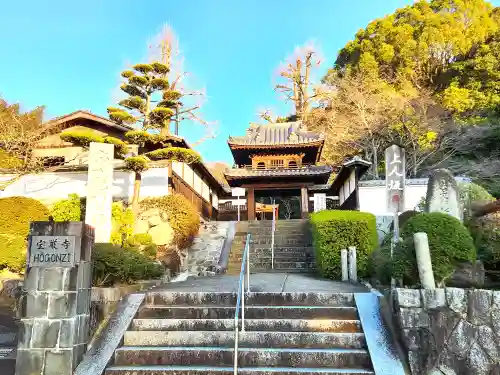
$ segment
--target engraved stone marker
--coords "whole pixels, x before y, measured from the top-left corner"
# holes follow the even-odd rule
[[[31,222],[25,281],[23,287],[21,323],[16,362],[16,375],[71,375],[85,353],[89,337],[92,270],[91,253],[94,242],[94,231],[92,227],[81,222]]]
[[[29,245],[30,245],[28,252],[28,267],[73,267],[75,264],[75,236],[31,236]]]
[[[456,181],[450,171],[443,169],[438,169],[433,172],[429,179],[427,190],[425,212],[439,212],[446,213],[457,218],[457,219],[462,220],[463,211],[461,207],[458,186]]]
[[[95,241],[99,243],[106,243],[110,241],[111,233],[111,218],[112,196],[111,187],[112,189],[113,173],[114,145],[91,142],[89,151],[88,174],[86,212],[86,223],[92,226],[95,230]]]

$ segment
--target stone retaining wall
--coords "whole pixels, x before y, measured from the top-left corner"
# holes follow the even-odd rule
[[[480,290],[470,290],[455,288],[430,290],[396,289],[392,291],[391,303],[393,312],[400,329],[402,343],[407,352],[412,375],[451,375],[455,374],[500,375],[500,291]]]

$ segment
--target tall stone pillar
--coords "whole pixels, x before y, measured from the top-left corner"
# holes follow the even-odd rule
[[[248,221],[252,221],[255,220],[255,201],[254,188],[248,188],[247,191],[247,207]]]
[[[94,242],[94,231],[92,227],[81,222],[32,222],[30,230],[26,273],[22,306],[21,328],[16,361],[16,375],[71,375],[85,353],[89,337],[92,269],[91,253]]]
[[[302,187],[301,190],[301,209],[302,213],[301,215],[302,219],[307,219],[309,215],[309,204],[308,191],[306,187]]]
[[[86,212],[85,217],[86,223],[95,228],[95,241],[99,243],[106,243],[110,242],[112,226],[111,221],[112,199],[113,170],[114,150],[114,145],[108,144],[91,142],[89,150],[87,193]]]

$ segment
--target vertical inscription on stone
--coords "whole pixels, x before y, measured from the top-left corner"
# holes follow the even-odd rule
[[[388,212],[394,213],[404,212],[404,197],[405,175],[405,155],[403,149],[396,145],[392,145],[385,150],[386,176],[387,204]]]
[[[90,144],[88,168],[87,194],[86,213],[86,223],[95,228],[95,242],[109,242],[111,234],[111,222],[112,190],[113,172],[114,146],[111,144],[93,143]]]

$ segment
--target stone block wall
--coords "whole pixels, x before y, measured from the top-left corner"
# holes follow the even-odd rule
[[[183,266],[181,271],[187,271],[190,275],[203,276],[207,276],[214,275],[217,271],[217,266],[219,262],[224,244],[227,237],[227,233],[230,223],[228,222],[209,222],[201,226],[199,234],[194,240],[192,246],[188,249],[187,256],[187,261]]]
[[[412,375],[452,375],[456,374],[485,375],[500,375],[500,291],[482,290],[470,290],[454,288],[432,290],[398,289],[393,290],[391,298],[392,309],[401,333],[401,341],[407,352]]]

